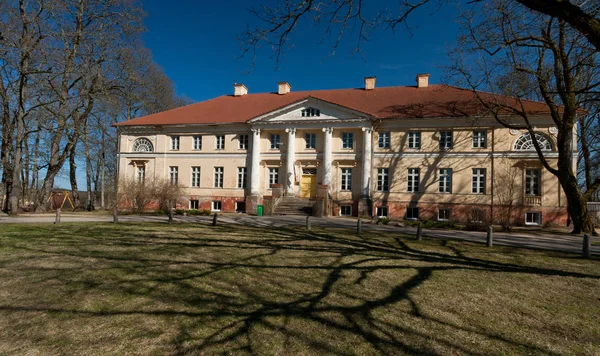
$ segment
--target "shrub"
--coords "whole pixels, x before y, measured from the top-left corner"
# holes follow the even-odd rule
[[[381,224],[388,225],[390,221],[390,219],[386,217],[380,217],[382,218],[378,218],[377,223],[377,224]]]

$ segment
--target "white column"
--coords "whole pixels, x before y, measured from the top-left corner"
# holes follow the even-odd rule
[[[323,180],[321,184],[331,186],[332,170],[332,134],[333,128],[323,128],[322,130],[324,133],[324,138],[323,161]]]
[[[251,163],[250,193],[252,195],[260,195],[259,185],[260,175],[260,129],[252,129],[252,131]]]
[[[288,133],[287,146],[286,175],[286,185],[285,190],[287,194],[294,195],[294,188],[295,174],[294,170],[295,154],[295,140],[296,128],[289,128],[285,130]]]
[[[372,133],[373,129],[369,127],[370,128],[362,128],[363,132],[364,132],[363,137],[362,163],[362,193],[363,197],[368,197],[370,193],[371,177],[371,158],[372,146],[371,148],[372,140]]]

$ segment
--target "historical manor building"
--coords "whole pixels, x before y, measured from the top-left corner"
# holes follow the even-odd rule
[[[189,208],[228,212],[244,211],[255,214],[257,205],[271,199],[274,190],[283,191],[283,195],[315,200],[326,199],[325,214],[337,216],[386,216],[393,219],[465,220],[496,212],[506,199],[506,192],[513,184],[492,178],[511,167],[516,171],[514,191],[516,222],[523,224],[563,224],[566,219],[566,200],[556,178],[542,168],[529,135],[524,131],[510,130],[498,125],[469,90],[445,85],[428,85],[429,75],[417,75],[417,86],[375,87],[375,77],[364,78],[364,88],[294,92],[286,81],[278,84],[278,92],[250,94],[243,84],[234,84],[234,94],[119,123],[119,177],[142,180],[154,177],[168,179],[186,188]],[[536,136],[552,165],[556,162],[555,136],[556,130],[544,103],[526,102],[525,106],[536,129]],[[481,93],[482,98],[508,103],[517,102],[510,98]]]

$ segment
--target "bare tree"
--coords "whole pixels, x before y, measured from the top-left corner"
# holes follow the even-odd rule
[[[520,185],[518,183],[519,173],[519,169],[512,164],[515,164],[506,158],[495,170],[494,181],[494,192],[497,203],[494,212],[501,226],[504,231],[510,231],[514,223],[513,215],[514,215],[518,197],[519,197],[519,189]]]

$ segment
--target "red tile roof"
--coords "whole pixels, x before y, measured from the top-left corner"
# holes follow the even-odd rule
[[[397,118],[462,117],[472,116],[487,113],[472,91],[447,85],[431,85],[425,89],[409,86],[383,87],[370,90],[356,89],[320,90],[293,92],[282,95],[271,93],[248,94],[243,96],[228,95],[119,123],[117,126],[147,126],[226,123],[244,123],[254,118],[311,97],[355,110],[379,119]],[[493,94],[479,92],[480,96],[487,101],[519,106],[515,99]],[[540,102],[524,101],[525,109],[531,114],[549,114],[548,106]]]

